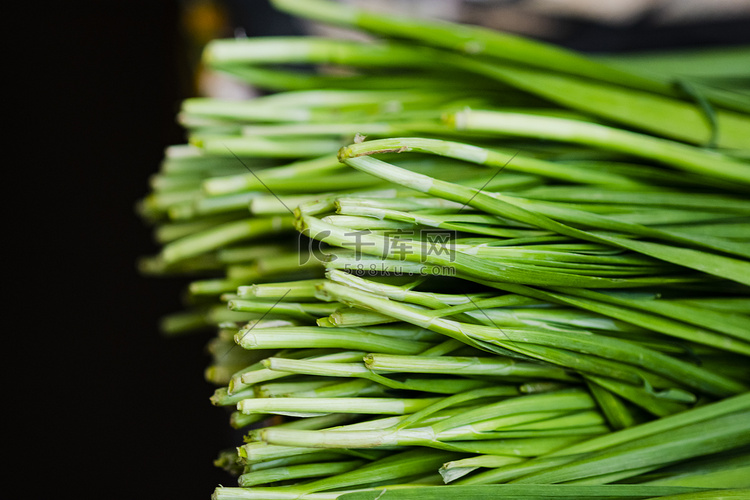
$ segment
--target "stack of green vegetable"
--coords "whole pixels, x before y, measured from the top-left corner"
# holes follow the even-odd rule
[[[179,118],[189,134],[189,144],[171,146],[140,210],[153,225],[162,252],[141,262],[144,273],[191,276],[186,310],[164,318],[163,331],[174,335],[208,327],[218,332],[208,345],[214,359],[205,376],[219,386],[210,401],[231,411],[230,425],[247,431],[245,444],[221,452],[215,463],[238,476],[238,487],[217,487],[214,498],[277,499],[536,498],[739,498],[750,493],[750,155],[750,99],[745,51],[726,52],[715,69],[692,74],[688,64],[667,75],[639,70],[637,59],[599,61],[533,41],[475,27],[368,13],[327,0],[275,0],[277,7],[297,15],[358,30],[370,36],[367,41],[306,37],[217,40],[206,46],[205,63],[268,92],[248,102],[201,98],[185,100]]]

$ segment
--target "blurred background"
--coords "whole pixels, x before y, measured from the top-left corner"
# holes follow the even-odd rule
[[[214,388],[202,379],[208,356],[203,349],[210,334],[165,339],[158,331],[159,317],[179,309],[184,280],[143,278],[135,270],[138,257],[157,252],[149,229],[137,216],[133,206],[148,192],[148,177],[156,171],[165,147],[185,141],[175,119],[182,98],[199,95],[249,97],[258,91],[202,69],[199,58],[203,44],[216,37],[346,33],[292,19],[273,10],[267,0],[182,0],[103,2],[78,0],[33,6],[17,24],[25,65],[19,68],[30,96],[20,122],[30,138],[24,156],[36,160],[22,171],[26,174],[20,192],[29,200],[22,240],[29,242],[20,262],[34,263],[25,267],[22,318],[41,318],[43,346],[21,373],[33,373],[20,379],[30,436],[16,460],[36,475],[49,471],[60,476],[35,481],[56,491],[74,491],[82,498],[208,498],[216,485],[233,479],[211,464],[220,448],[237,445],[224,411],[208,403]],[[750,2],[745,0],[463,0],[358,0],[353,3],[390,13],[457,20],[523,34],[586,52],[613,53],[750,44]],[[43,295],[43,303],[26,299]]]
[[[750,0],[349,0],[342,0],[343,3],[396,15],[441,19],[484,26],[488,28],[531,37],[596,55],[651,52],[670,50],[699,50],[746,43],[750,40]],[[193,67],[196,71],[195,90],[205,95],[246,96],[247,90],[233,85],[232,81],[202,72],[198,63],[199,47],[208,39],[218,36],[265,36],[279,34],[295,35],[300,34],[361,38],[361,34],[342,29],[291,18],[274,10],[267,1],[229,0],[185,0],[183,4],[184,25],[192,40]]]

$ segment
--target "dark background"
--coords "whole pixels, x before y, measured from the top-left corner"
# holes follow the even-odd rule
[[[12,169],[25,173],[20,183],[6,183],[6,200],[13,201],[7,219],[16,220],[19,212],[27,217],[15,231],[23,254],[6,260],[10,271],[22,270],[19,308],[9,312],[24,325],[7,333],[21,342],[12,356],[23,361],[7,380],[6,391],[14,391],[13,405],[21,406],[27,429],[15,460],[17,468],[34,475],[25,484],[95,498],[208,498],[217,484],[234,485],[231,478],[211,464],[219,448],[235,446],[225,413],[208,402],[213,389],[202,377],[208,358],[203,349],[210,334],[165,339],[156,328],[162,315],[179,309],[183,281],[143,278],[134,270],[137,257],[157,251],[149,230],[135,214],[134,204],[148,192],[147,178],[156,171],[165,146],[182,142],[182,133],[173,120],[181,100],[192,92],[184,35],[180,28],[181,3],[172,0],[123,2],[76,1],[38,6],[17,19],[22,38],[7,47],[9,52],[23,46],[26,65],[11,68],[13,74],[21,73],[24,90],[30,94],[22,115],[10,126],[23,128],[29,141],[21,147],[6,138],[6,161],[21,152]],[[745,18],[723,23],[659,31],[645,21],[627,28],[611,29],[580,22],[567,44],[583,50],[664,48],[682,45],[715,45],[748,42]],[[227,2],[237,22],[249,35],[278,33],[294,28],[283,18],[268,19],[266,1]]]
[[[33,132],[25,154],[30,191],[21,198],[34,201],[32,265],[27,266],[27,299],[43,297],[44,306],[35,299],[27,318],[39,327],[28,332],[43,343],[40,353],[34,346],[24,358],[38,365],[19,382],[31,426],[21,452],[30,454],[21,467],[35,476],[26,485],[88,498],[116,499],[185,498],[208,499],[217,483],[227,483],[227,476],[211,464],[220,447],[229,445],[227,415],[208,402],[214,388],[202,379],[208,359],[203,350],[209,334],[169,339],[158,333],[159,317],[180,308],[183,281],[175,279],[147,279],[138,275],[135,264],[139,256],[157,253],[148,227],[137,217],[134,204],[148,192],[148,177],[157,170],[165,146],[184,142],[174,118],[180,102],[192,91],[184,35],[180,29],[180,2],[166,0],[133,2],[50,2],[29,15],[23,41],[37,51],[23,68],[34,91],[32,108],[24,116]]]

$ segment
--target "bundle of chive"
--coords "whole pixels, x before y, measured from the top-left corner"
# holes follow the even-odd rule
[[[750,121],[747,51],[733,49],[711,56],[716,64],[692,74],[689,57],[672,74],[645,73],[636,59],[602,62],[537,42],[469,26],[394,17],[358,10],[326,0],[275,0],[288,13],[365,32],[367,41],[307,37],[216,40],[205,49],[206,64],[268,91],[265,96],[246,101],[187,99],[180,115],[190,143],[170,147],[141,209],[163,249],[140,264],[144,273],[192,276],[186,309],[164,319],[163,331],[174,335],[203,328],[217,330],[206,378],[218,385],[211,402],[229,409],[231,427],[247,430],[245,443],[220,453],[215,464],[238,476],[238,487],[217,487],[213,498],[269,499],[592,498],[747,498],[750,478]]]

